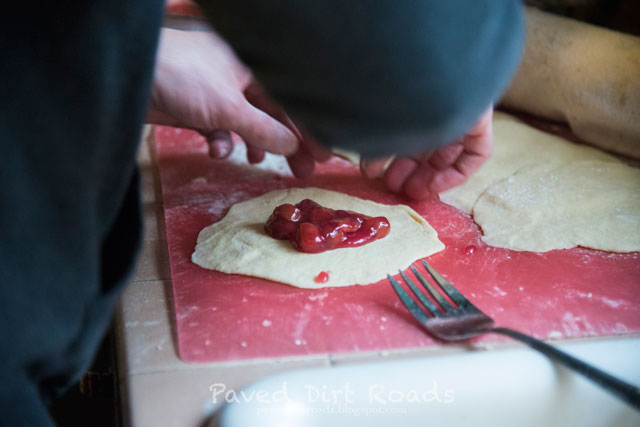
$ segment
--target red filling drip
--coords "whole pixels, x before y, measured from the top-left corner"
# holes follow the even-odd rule
[[[476,246],[470,245],[463,249],[463,251],[465,255],[469,255],[473,254],[476,250],[478,248],[474,247]]]
[[[314,279],[314,281],[317,283],[325,283],[328,281],[329,277],[329,276],[328,272],[324,271],[321,271]]]
[[[296,250],[309,253],[318,253],[333,249],[360,246],[385,237],[390,231],[389,221],[384,217],[371,217],[351,211],[341,210],[335,210],[323,207],[311,200],[306,199],[294,205],[290,204],[284,204],[277,207],[267,221],[264,228],[271,237],[281,240],[289,240]]]

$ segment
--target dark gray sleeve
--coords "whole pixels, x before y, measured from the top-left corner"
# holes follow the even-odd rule
[[[518,64],[523,44],[524,27],[522,5],[517,0],[395,0],[361,1],[329,0],[319,1],[281,0],[202,0],[202,5],[217,31],[226,38],[274,97],[280,101],[292,117],[325,144],[356,150],[368,155],[421,152],[455,140],[471,127],[480,115],[503,91]]]
[[[136,153],[151,88],[155,50],[163,14],[163,0],[132,2],[128,0],[54,1],[5,2],[3,24],[0,28],[0,93],[3,101],[0,105],[0,311],[0,426],[53,426],[46,404],[77,382],[89,366],[109,324],[115,304],[132,271],[141,236]]]

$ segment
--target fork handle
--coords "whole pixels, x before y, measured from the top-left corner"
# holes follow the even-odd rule
[[[640,388],[619,379],[564,352],[544,342],[512,329],[501,327],[489,329],[486,332],[496,333],[508,336],[524,343],[536,350],[548,356],[554,360],[579,373],[601,386],[622,400],[626,402],[635,408],[640,410]]]

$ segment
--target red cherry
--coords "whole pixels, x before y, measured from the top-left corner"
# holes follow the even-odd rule
[[[272,237],[279,240],[290,240],[296,236],[297,228],[297,224],[293,222],[284,220],[282,218],[272,215],[267,221],[264,227],[265,231]]]
[[[305,213],[307,213],[312,209],[316,207],[320,207],[321,206],[317,203],[309,199],[305,199],[295,205],[299,208],[299,209]]]
[[[319,206],[308,210],[307,217],[310,222],[317,223],[323,223],[329,221],[331,221],[334,217],[333,213],[329,209]]]
[[[297,243],[298,249],[304,252],[313,253],[322,252],[323,240],[320,234],[320,231],[316,225],[308,222],[305,222],[299,225],[295,242]]]
[[[284,204],[279,206],[275,208],[274,214],[283,219],[289,221],[295,222],[299,221],[302,215],[301,211],[295,206],[291,204]]]
[[[344,217],[337,220],[331,223],[334,224],[336,228],[342,230],[343,233],[352,233],[357,231],[361,226],[361,221],[358,221],[358,219],[353,217]]]
[[[374,228],[376,231],[376,238],[379,239],[386,237],[389,234],[390,230],[390,225],[388,220],[384,217],[377,217],[373,219],[374,221]]]
[[[335,227],[335,224],[331,222],[323,224],[320,228],[320,232],[323,237],[325,241],[325,246],[329,249],[333,249],[339,247],[339,246],[345,238],[344,232],[339,228]]]

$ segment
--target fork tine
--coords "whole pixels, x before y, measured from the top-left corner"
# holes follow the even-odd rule
[[[441,294],[431,283],[427,281],[423,275],[411,264],[411,269],[414,273],[417,278],[423,286],[429,293],[438,303],[443,308],[445,312],[455,309]]]
[[[401,286],[391,275],[387,275],[389,281],[402,302],[409,311],[421,324],[425,324],[429,319],[429,318],[425,313],[413,300],[404,290]]]
[[[470,301],[463,295],[447,280],[424,260],[422,260],[422,264],[433,279],[454,302],[460,307],[472,305]]]
[[[441,312],[439,308],[425,296],[425,295],[413,282],[403,271],[398,271],[411,290],[414,295],[415,295],[431,314],[435,316],[440,316]]]

